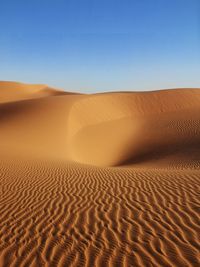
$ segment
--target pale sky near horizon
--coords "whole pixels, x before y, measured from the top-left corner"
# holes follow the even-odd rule
[[[187,87],[200,87],[200,0],[194,0],[33,0],[28,1],[22,0],[0,0],[0,80],[8,80],[32,83],[43,83],[70,91],[89,92],[95,92],[121,90],[150,90],[166,88]]]

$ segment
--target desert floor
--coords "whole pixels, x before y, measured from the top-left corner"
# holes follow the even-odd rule
[[[129,92],[95,94],[91,95],[67,93],[44,85],[32,85],[10,82],[0,82],[0,266],[68,266],[128,266],[181,266],[200,266],[200,94],[200,89],[179,89],[137,93]]]

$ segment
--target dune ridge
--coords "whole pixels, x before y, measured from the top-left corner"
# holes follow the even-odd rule
[[[75,94],[52,88],[46,85],[28,85],[14,82],[0,82],[0,266],[34,266],[84,266],[91,267],[120,266],[126,267],[155,266],[176,266],[185,267],[200,266],[200,211],[200,93],[199,89],[180,89],[146,92],[124,92],[93,94]]]

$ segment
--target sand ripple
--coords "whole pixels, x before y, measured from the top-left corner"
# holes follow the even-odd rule
[[[97,168],[73,164],[71,165],[47,163],[4,163],[0,164],[0,178],[0,266],[122,266],[199,266],[200,236],[200,219],[199,212],[200,200],[199,196],[200,174],[198,170],[159,170],[104,168]]]

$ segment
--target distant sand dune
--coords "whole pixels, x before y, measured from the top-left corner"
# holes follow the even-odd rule
[[[133,267],[148,266],[200,266],[200,142],[200,89],[179,89],[150,92],[129,92],[107,93],[89,95],[68,93],[42,85],[30,85],[8,82],[0,82],[0,266],[28,266],[77,266],[100,267],[114,266]]]
[[[56,95],[61,95],[66,93],[62,91],[61,91],[51,88],[46,85],[38,85],[26,84],[15,82],[6,82],[0,81],[0,103],[12,102],[22,100],[44,97]]]

